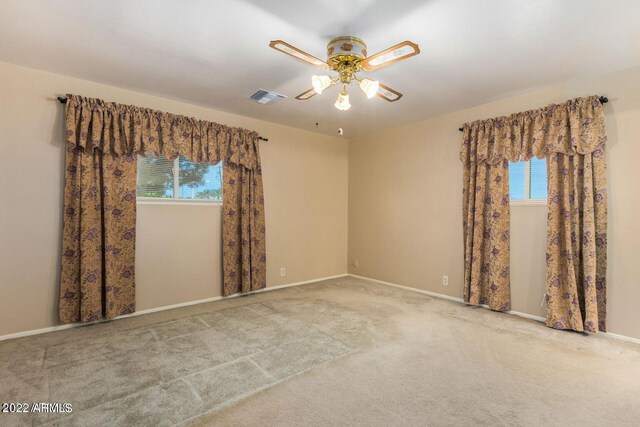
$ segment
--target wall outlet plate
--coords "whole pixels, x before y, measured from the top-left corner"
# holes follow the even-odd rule
[[[357,259],[353,261],[353,266],[357,268],[358,266],[359,268],[359,262]]]
[[[443,275],[442,278],[442,283],[444,286],[448,286],[448,277],[447,275]]]
[[[281,267],[280,271],[280,275],[282,276],[286,276],[286,271],[285,267]]]

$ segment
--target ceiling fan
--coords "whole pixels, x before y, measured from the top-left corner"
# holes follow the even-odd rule
[[[350,36],[342,36],[331,39],[327,45],[327,60],[323,61],[281,40],[270,41],[269,47],[289,55],[304,62],[320,68],[337,72],[338,76],[316,75],[312,76],[312,88],[295,97],[299,100],[307,100],[339,82],[343,87],[334,106],[340,110],[347,110],[351,107],[349,100],[348,87],[352,81],[356,81],[368,98],[377,95],[389,102],[394,102],[400,99],[403,95],[399,92],[384,85],[375,80],[366,78],[360,79],[355,73],[377,70],[420,53],[418,45],[409,41],[402,42],[368,57],[366,44],[361,39]]]

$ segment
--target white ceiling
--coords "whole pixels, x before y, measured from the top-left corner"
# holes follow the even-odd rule
[[[0,60],[198,104],[225,111],[315,131],[335,134],[338,127],[343,127],[347,137],[420,120],[585,75],[625,68],[640,64],[640,0],[403,0],[182,0],[29,0],[0,0]],[[326,41],[337,35],[353,35],[365,39],[371,54],[407,39],[419,43],[422,54],[369,75],[406,95],[399,101],[391,104],[377,97],[368,101],[356,87],[352,87],[352,109],[345,112],[334,109],[337,88],[303,102],[293,98],[310,87],[310,77],[318,71],[268,47],[269,40],[282,39],[324,60]],[[271,89],[290,97],[278,104],[263,106],[246,99],[258,88]]]

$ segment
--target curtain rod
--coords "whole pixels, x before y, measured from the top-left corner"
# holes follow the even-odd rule
[[[65,104],[66,104],[67,100],[67,98],[66,97],[58,96],[57,98],[60,103]],[[264,141],[268,141],[268,139],[261,136],[258,136],[258,139]]]
[[[608,103],[609,100],[608,99],[606,96],[600,96],[599,99],[602,105],[603,104]],[[464,130],[461,126],[459,129],[460,133],[461,132]]]

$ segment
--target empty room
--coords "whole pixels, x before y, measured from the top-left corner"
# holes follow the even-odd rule
[[[640,248],[640,2],[633,0],[353,0],[0,0],[0,426],[640,426]]]

